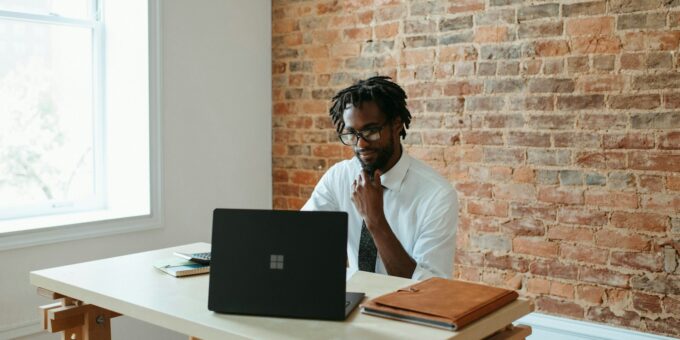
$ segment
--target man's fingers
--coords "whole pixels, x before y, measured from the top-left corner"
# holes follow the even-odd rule
[[[380,170],[376,170],[375,173],[374,183],[379,187],[381,187],[381,180],[380,175],[381,177],[382,173]]]

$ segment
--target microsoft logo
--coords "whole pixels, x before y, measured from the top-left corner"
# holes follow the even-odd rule
[[[270,269],[283,270],[284,266],[284,256],[282,255],[270,255]]]

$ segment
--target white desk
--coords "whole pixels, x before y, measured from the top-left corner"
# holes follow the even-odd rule
[[[211,246],[205,242],[187,245],[30,272],[30,281],[33,285],[77,300],[185,334],[204,339],[251,338],[372,338],[479,339],[488,336],[532,311],[532,304],[525,300],[518,300],[458,332],[453,332],[361,314],[358,307],[347,320],[343,322],[217,314],[207,309],[208,291],[208,274],[179,278],[175,278],[151,267],[155,261],[170,257],[174,251],[191,252],[209,251]],[[357,271],[347,283],[347,291],[364,291],[369,299],[415,282],[411,280]]]

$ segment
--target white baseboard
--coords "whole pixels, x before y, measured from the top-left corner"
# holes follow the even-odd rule
[[[7,326],[0,328],[0,338],[1,340],[18,338],[36,334],[43,332],[43,330],[39,320],[34,320],[18,324]]]
[[[581,339],[593,340],[674,340],[672,338],[625,329],[591,322],[575,320],[559,317],[538,313],[532,313],[516,321],[516,324],[524,324],[532,327],[532,335],[527,339],[532,340],[540,340],[544,339],[555,340],[583,340]]]
[[[516,321],[516,324],[524,324],[532,327],[532,334],[528,340],[541,340],[545,339],[554,340],[580,340],[584,339],[591,340],[673,340],[672,338],[656,335],[590,322],[575,320],[559,317],[538,313],[532,313]],[[0,340],[11,339],[27,336],[43,332],[39,319],[21,324],[0,328]]]

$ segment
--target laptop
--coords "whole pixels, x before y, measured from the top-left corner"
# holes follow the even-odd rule
[[[364,293],[346,293],[346,253],[348,218],[346,212],[253,210],[235,209],[214,209],[208,306],[209,310],[220,313],[332,320],[344,320],[364,297]]]

